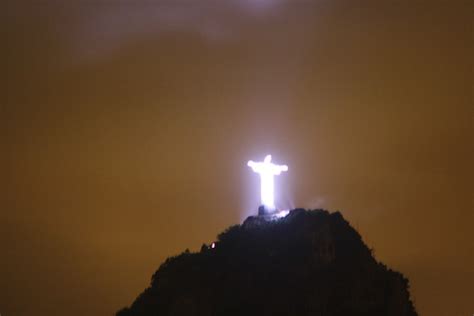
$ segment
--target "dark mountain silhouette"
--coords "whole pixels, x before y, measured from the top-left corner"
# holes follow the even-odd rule
[[[119,311],[116,316],[206,315],[274,315],[367,316],[417,316],[409,295],[407,279],[374,259],[371,251],[363,242],[360,236],[338,212],[332,213],[322,210],[307,211],[302,209],[294,209],[286,217],[268,222],[264,216],[248,217],[242,225],[232,226],[219,235],[214,248],[204,245],[199,253],[186,252],[166,260],[152,277],[151,284],[130,306]]]

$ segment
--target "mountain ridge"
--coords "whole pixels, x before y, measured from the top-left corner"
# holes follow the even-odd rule
[[[410,297],[408,281],[401,273],[394,271],[377,261],[356,230],[345,220],[340,212],[330,213],[324,210],[293,209],[285,217],[269,221],[263,216],[250,216],[240,225],[231,226],[218,235],[218,240],[210,246],[203,245],[200,252],[193,253],[186,251],[179,255],[167,259],[152,276],[151,284],[137,298],[130,307],[126,307],[117,312],[116,316],[187,315],[318,315],[325,316],[360,315],[417,316],[416,312]]]

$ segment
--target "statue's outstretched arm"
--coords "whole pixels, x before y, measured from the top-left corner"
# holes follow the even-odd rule
[[[282,171],[286,171],[288,170],[288,166],[284,165],[280,166],[276,166],[273,170],[274,170],[274,174],[276,175],[280,175]]]
[[[250,160],[251,161],[248,161],[247,165],[252,168],[254,172],[258,172],[259,163],[254,162]]]

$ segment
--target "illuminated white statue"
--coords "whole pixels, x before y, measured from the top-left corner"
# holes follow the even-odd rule
[[[263,162],[258,162],[248,161],[248,166],[252,168],[254,172],[259,173],[261,178],[261,202],[267,210],[275,210],[274,199],[274,176],[281,174],[282,171],[287,171],[289,166],[283,165],[276,165],[271,162],[271,155],[267,155]]]

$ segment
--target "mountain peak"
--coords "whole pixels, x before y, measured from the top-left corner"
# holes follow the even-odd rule
[[[371,251],[364,243],[361,237],[338,212],[331,213],[324,210],[293,209],[284,217],[271,219],[267,216],[250,216],[240,225],[233,225],[219,235],[212,247],[204,245],[198,253],[185,252],[175,257],[167,259],[153,276],[150,286],[139,296],[131,306],[118,312],[117,316],[144,315],[296,315],[384,315],[413,316],[417,315],[409,295],[408,280],[399,273],[391,270],[374,258]]]

